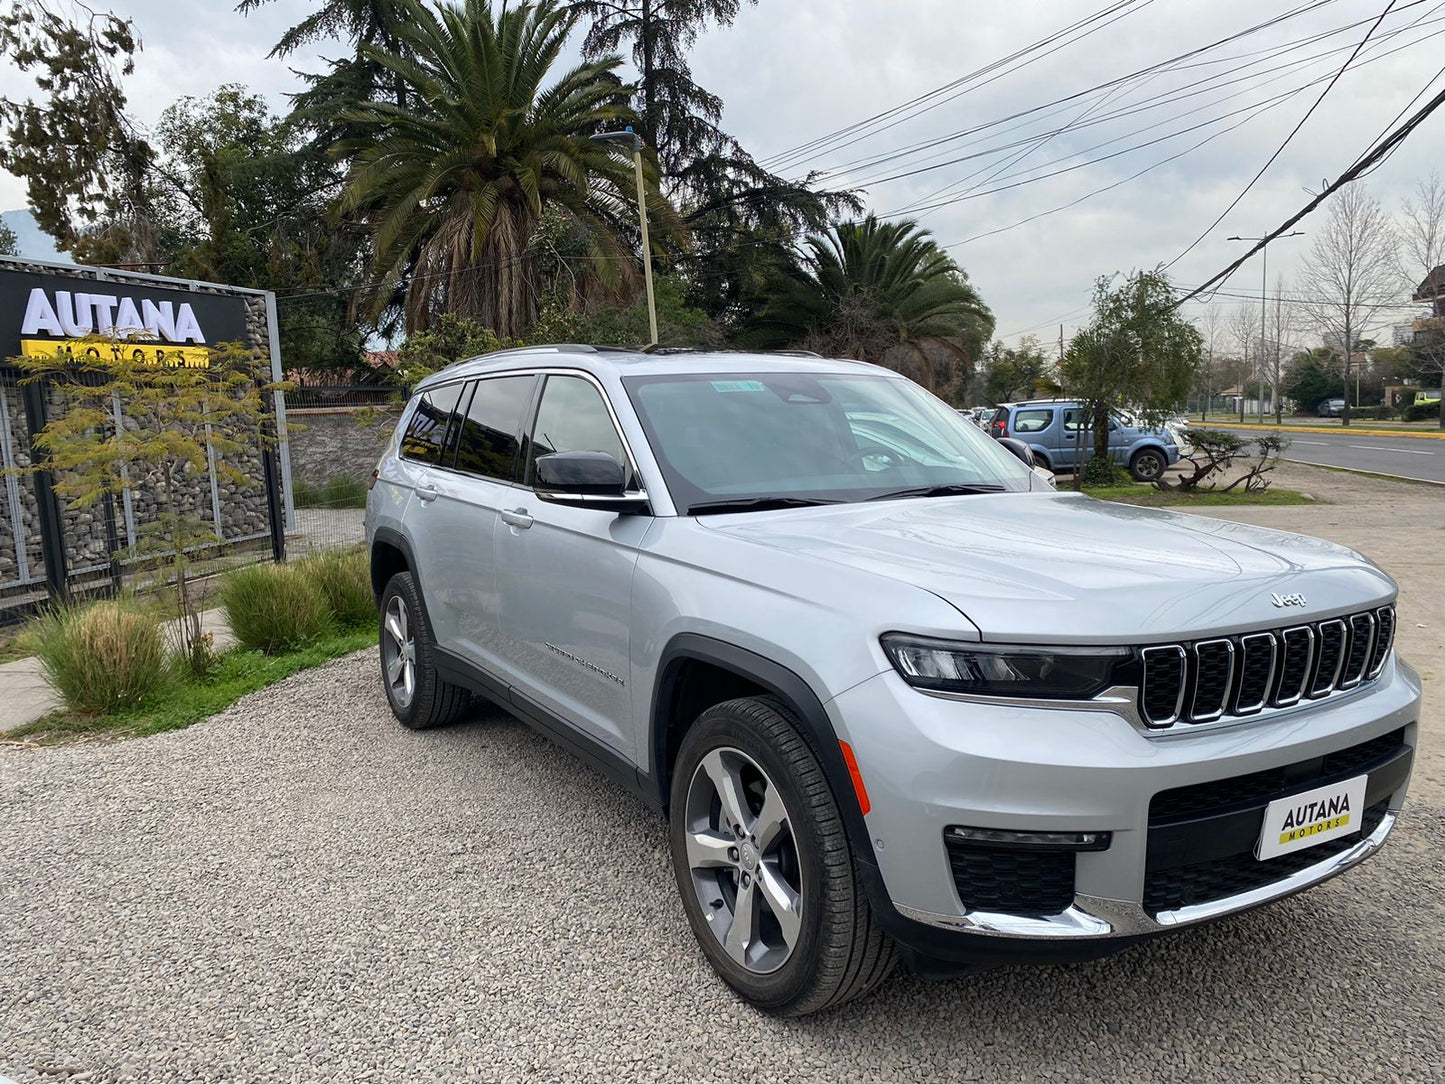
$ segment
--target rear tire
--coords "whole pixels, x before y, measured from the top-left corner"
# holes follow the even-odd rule
[[[837,1006],[870,992],[889,975],[896,963],[896,948],[876,920],[855,874],[851,849],[836,801],[822,770],[786,705],[772,697],[735,699],[709,708],[687,732],[676,760],[671,790],[669,838],[675,877],[689,923],[713,969],[741,996],[759,1009],[785,1016],[799,1016]]]
[[[1153,482],[1162,476],[1167,468],[1167,461],[1162,453],[1154,449],[1145,448],[1136,453],[1132,458],[1129,465],[1130,475],[1138,482]]]
[[[436,646],[415,580],[410,572],[400,572],[392,576],[383,592],[380,604],[379,640],[382,682],[391,710],[401,724],[410,729],[424,729],[453,723],[464,716],[470,704],[470,694],[466,689],[443,681],[438,675]]]

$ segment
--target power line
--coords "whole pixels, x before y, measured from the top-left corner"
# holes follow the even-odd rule
[[[1443,90],[1387,137],[1361,156],[1331,184],[1327,186],[1298,212],[1274,230],[1267,234],[1240,258],[1174,303],[1175,308],[1190,300],[1216,283],[1225,279],[1270,242],[1294,226],[1331,195],[1393,152],[1425,119],[1445,102],[1445,90]]]
[[[822,171],[823,177],[834,177],[856,169],[869,169],[1019,120],[1025,121],[1009,127],[1008,132],[1028,125],[1030,116],[1064,108],[1075,101],[1105,92],[1110,94],[1132,83],[1143,83],[1173,69],[1216,65],[1243,57],[1222,58],[1195,65],[1186,65],[1181,62],[1198,51],[1191,51],[1058,99],[939,137],[890,151],[851,161]],[[1289,53],[1367,23],[1367,18],[1312,34],[1244,56],[1262,57],[1190,82],[1108,116],[1104,119],[1141,112],[1155,105],[1208,92],[1209,85],[1237,72],[1254,68],[1280,55]],[[1308,59],[1318,59],[1350,46],[1346,45],[1325,50]],[[1401,11],[1429,1],[1412,0]],[[1195,87],[1203,88],[1191,94],[1182,93]],[[1257,27],[1240,34],[1256,32]],[[1278,69],[1266,69],[1264,74]]]
[[[1116,137],[1075,153],[1086,154],[1124,139],[1146,132],[1249,94],[1285,77],[1291,72],[1332,54],[1351,47],[1346,45],[1282,64],[1241,78],[1217,82],[1251,65],[1241,66],[1117,109],[1105,115],[1081,122],[1076,121],[1061,128],[963,156],[941,164],[948,165],[971,159],[986,158],[1020,146],[1044,142],[1071,126],[1076,130],[1101,124],[1190,98],[1248,80],[1254,80],[1253,85]],[[926,212],[951,204],[951,200],[938,198],[963,185],[983,171],[979,169],[899,208],[888,212],[888,216]],[[1408,25],[1375,39],[1377,45],[1423,25],[1430,25],[1441,20],[1428,20],[1423,17]],[[897,178],[865,178],[856,181],[860,186],[881,183]],[[1401,46],[1360,63],[1356,67],[1382,59],[1405,47]],[[1306,82],[1295,90],[1302,91],[1326,78],[1322,75]],[[918,169],[899,176],[912,176],[927,170]],[[1417,44],[1434,35],[1427,35],[1407,44]],[[1445,8],[1445,4],[1437,4],[1430,14]],[[1273,78],[1259,79],[1270,74]],[[1225,114],[1219,120],[1234,114]]]
[[[1064,105],[1171,67],[1309,12],[1328,5],[1336,0],[1313,0],[1296,8],[1216,40],[1116,78],[1045,104],[1004,117],[984,125],[954,133],[902,151],[883,156],[880,161],[892,160],[932,146],[1054,107]],[[898,125],[900,119],[866,135],[871,137]],[[936,94],[949,88],[944,87],[929,93]],[[1419,4],[1426,0],[1412,0]]]
[[[1320,95],[1255,175],[1241,191],[1205,230],[1165,267],[1171,267],[1196,247],[1242,200],[1283,152],[1324,100],[1355,59],[1368,40],[1394,7],[1396,0],[1389,0],[1389,2],[1338,71],[1326,86]]]
[[[863,133],[859,138],[875,135],[893,124],[870,132],[866,129],[895,117],[916,106],[954,90],[1051,44],[1067,35],[1130,7],[1135,0],[1118,0],[1094,14],[1067,26],[1007,56],[994,61],[974,71],[883,112],[763,159],[759,162],[766,168],[780,170],[806,158],[809,152],[820,152],[824,148],[857,133]],[[842,145],[851,145],[856,139]]]

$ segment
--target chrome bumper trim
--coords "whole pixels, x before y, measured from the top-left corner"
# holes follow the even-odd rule
[[[1322,882],[1362,862],[1382,847],[1398,819],[1395,811],[1389,811],[1375,831],[1346,850],[1283,879],[1240,894],[1151,916],[1136,902],[1079,895],[1072,906],[1053,916],[1029,916],[990,912],[972,912],[961,915],[944,915],[895,904],[896,909],[906,918],[938,928],[986,936],[1048,940],[1066,940],[1133,936],[1161,932],[1246,910],[1293,894]]]

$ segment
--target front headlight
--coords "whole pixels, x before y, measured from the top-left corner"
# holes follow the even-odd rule
[[[882,646],[896,670],[909,684],[920,688],[979,695],[1047,699],[1088,699],[1115,685],[1137,684],[1132,648],[981,644],[963,643],[891,633],[881,637]]]

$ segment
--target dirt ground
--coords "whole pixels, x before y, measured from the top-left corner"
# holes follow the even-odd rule
[[[1426,686],[1421,721],[1421,748],[1412,785],[1413,793],[1434,805],[1445,800],[1445,656],[1445,487],[1401,482],[1285,462],[1273,473],[1274,485],[1307,493],[1317,502],[1306,506],[1209,508],[1209,516],[1321,537],[1360,551],[1385,569],[1399,584],[1397,647],[1402,657],[1420,672]]]

